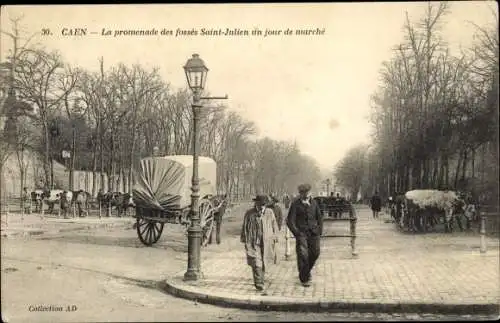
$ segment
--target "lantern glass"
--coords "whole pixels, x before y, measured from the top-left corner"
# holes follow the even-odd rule
[[[203,90],[205,87],[208,69],[205,65],[202,59],[200,59],[198,54],[193,54],[192,58],[189,59],[184,67],[185,72],[188,84],[192,91],[196,91]]]

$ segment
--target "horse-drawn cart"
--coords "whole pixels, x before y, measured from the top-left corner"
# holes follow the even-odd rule
[[[342,217],[344,213],[349,213],[350,207],[350,203],[343,198],[339,198],[330,196],[327,197],[319,196],[314,198],[318,204],[319,207],[324,216],[331,218],[337,219]]]
[[[187,229],[190,223],[189,213],[191,202],[191,184],[193,165],[193,157],[189,155],[173,155],[175,156],[150,157],[142,159],[138,168],[135,173],[135,184],[133,190],[133,199],[136,206],[136,226],[138,237],[143,244],[150,246],[157,242],[161,236],[165,223],[169,223],[183,225]],[[213,205],[212,198],[216,192],[216,164],[213,159],[206,157],[199,157],[200,198],[199,207],[200,224],[203,230],[202,245],[206,246],[212,231],[214,216],[217,207]]]

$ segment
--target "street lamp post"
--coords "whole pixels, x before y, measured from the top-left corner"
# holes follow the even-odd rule
[[[202,274],[200,266],[202,237],[202,229],[200,224],[199,205],[199,176],[198,171],[199,137],[199,126],[200,114],[202,106],[200,102],[203,99],[227,99],[227,95],[224,97],[200,97],[205,86],[208,69],[198,54],[193,54],[184,67],[188,85],[193,92],[193,102],[192,106],[193,116],[193,163],[191,204],[190,215],[190,226],[188,229],[188,267],[183,280],[190,281],[195,281],[202,277]]]

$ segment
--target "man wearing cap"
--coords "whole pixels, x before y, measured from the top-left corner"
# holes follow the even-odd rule
[[[296,241],[296,248],[297,262],[299,274],[299,278],[302,284],[306,287],[310,286],[311,276],[311,271],[320,253],[320,238],[323,228],[323,215],[316,201],[312,199],[309,193],[312,187],[308,184],[303,184],[298,187],[299,197],[292,202],[289,211],[287,219],[287,226],[295,237]]]
[[[273,211],[265,206],[268,204],[266,195],[258,195],[253,200],[255,203],[254,207],[246,211],[243,222],[240,241],[245,244],[245,249],[247,257],[247,263],[252,269],[254,284],[258,291],[263,291],[264,287],[264,276],[265,272],[269,267],[269,265],[276,263],[275,246],[278,236],[278,226]]]

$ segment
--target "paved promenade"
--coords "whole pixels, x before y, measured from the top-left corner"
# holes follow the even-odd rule
[[[253,285],[250,267],[246,265],[243,247],[236,238],[226,239],[224,245],[212,246],[204,252],[202,264],[204,279],[198,282],[183,282],[183,271],[166,280],[166,290],[178,296],[221,305],[248,308],[294,310],[328,311],[409,312],[477,314],[482,313],[498,313],[500,301],[499,248],[498,239],[487,238],[488,251],[480,255],[480,235],[470,232],[415,234],[407,234],[397,231],[392,223],[386,223],[387,216],[374,220],[366,207],[358,211],[357,242],[358,258],[351,257],[350,238],[323,238],[321,255],[313,271],[312,287],[303,287],[298,281],[293,239],[291,245],[292,257],[286,261],[284,255],[284,240],[281,249],[280,263],[266,271],[266,293],[257,292]],[[348,234],[349,222],[337,222],[325,221],[324,234]]]

